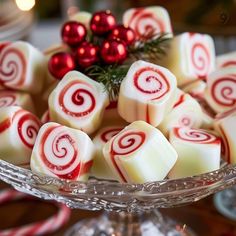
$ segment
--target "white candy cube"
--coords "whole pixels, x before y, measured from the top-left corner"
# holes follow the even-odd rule
[[[176,76],[178,85],[180,86],[185,85],[197,79],[206,79],[207,75],[212,72],[215,68],[215,51],[213,39],[209,35],[196,33],[191,33],[187,32],[179,35],[175,37],[171,40],[167,51],[165,55],[160,62],[163,66],[167,68]]]
[[[98,128],[101,123],[105,107],[109,104],[108,94],[105,91],[103,85],[93,80],[81,73],[76,71],[72,71],[67,73],[52,92],[49,97],[49,111],[51,120],[70,127],[74,128],[79,129],[89,134],[93,133]]]
[[[103,149],[103,153],[109,166],[117,177],[121,182],[136,183],[144,183],[150,181],[156,181],[164,179],[175,163],[177,159],[177,154],[176,152],[162,133],[157,129],[143,121],[135,121],[109,140],[105,145]]]
[[[39,131],[32,154],[31,159],[31,167],[32,171],[54,177],[59,178],[74,180],[78,180],[85,181],[88,179],[90,169],[93,163],[94,150],[94,146],[91,140],[87,134],[79,130],[72,129],[61,125],[56,123],[51,122],[43,125]]]
[[[236,67],[227,67],[215,71],[208,76],[207,81],[207,86],[206,90],[205,97],[208,103],[215,112],[218,113],[224,112],[229,110],[236,106]]]
[[[0,158],[13,164],[21,166],[25,166],[29,165],[32,149],[39,129],[41,125],[41,123],[37,117],[31,113],[17,106],[12,106],[8,107],[0,108]]]
[[[115,179],[115,177],[104,156],[102,150],[105,144],[115,135],[120,132],[123,128],[124,127],[118,126],[109,126],[99,130],[99,131],[96,135],[93,140],[94,146],[95,144],[95,152],[94,163],[91,170],[91,174],[96,177],[102,179]]]
[[[176,163],[171,171],[169,175],[170,178],[180,178],[192,176],[197,175],[216,170],[220,168],[221,141],[221,139],[204,130],[198,129],[193,129],[185,127],[177,127],[172,129],[170,133],[169,140],[178,154],[178,159]]]
[[[151,36],[159,34],[165,34],[170,37],[171,35],[172,37],[172,28],[169,15],[166,9],[162,7],[156,6],[150,6],[152,7],[138,8],[132,8],[126,11],[125,12],[123,16],[123,24],[130,27],[135,31],[137,38],[148,38]]]
[[[42,87],[45,75],[45,63],[43,54],[38,50],[28,43],[19,41],[10,44],[2,49],[0,53],[1,68],[0,73],[0,84],[6,88],[9,88],[21,91],[23,91],[35,94],[41,92]]]
[[[0,108],[12,106],[19,106],[26,110],[33,112],[35,111],[33,101],[30,95],[26,93],[13,91],[11,90],[3,90],[1,91],[0,92]]]
[[[228,111],[217,116],[216,121],[215,119],[214,126],[215,130],[219,133],[221,137],[223,142],[222,149],[222,153],[225,159],[228,163],[231,163],[236,164],[236,108],[235,106],[232,110]]]
[[[174,103],[175,98],[176,86],[176,79],[174,75],[168,70],[160,66],[140,60],[133,63],[130,68],[126,76],[123,80],[121,84],[119,96],[118,101],[118,111],[121,117],[128,122],[132,122],[138,120],[142,120],[154,126],[159,125],[164,118],[164,117],[171,109]]]

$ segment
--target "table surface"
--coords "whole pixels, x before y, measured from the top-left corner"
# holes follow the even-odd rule
[[[193,229],[198,235],[205,236],[236,236],[236,222],[230,220],[225,218],[217,212],[213,204],[212,196],[187,206],[177,208],[167,209],[163,209],[162,212],[185,224]],[[15,227],[41,220],[46,219],[56,212],[56,207],[52,204],[46,201],[36,199],[34,200],[22,200],[10,203],[5,204],[0,206],[0,230],[8,228]],[[66,230],[67,229],[78,221],[82,219],[100,216],[101,212],[95,212],[80,210],[72,210],[71,218],[67,224],[62,228],[56,232],[47,236],[58,236],[63,235]],[[4,189],[10,186],[0,182],[0,189]],[[32,215],[32,209],[34,210]]]

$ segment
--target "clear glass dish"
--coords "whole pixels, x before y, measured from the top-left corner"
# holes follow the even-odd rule
[[[115,182],[93,179],[86,182],[71,181],[48,177],[33,173],[32,171],[18,167],[1,160],[0,163],[0,179],[10,184],[16,189],[43,199],[50,200],[54,200],[64,203],[71,208],[77,208],[89,210],[99,210],[103,209],[110,213],[103,214],[99,219],[84,221],[78,224],[68,231],[67,235],[81,235],[85,236],[90,235],[138,235],[195,235],[192,231],[186,228],[182,228],[177,224],[161,215],[155,209],[162,208],[167,208],[179,206],[197,201],[211,194],[215,193],[232,186],[236,183],[236,166],[223,163],[220,169],[215,171],[200,175],[181,179],[159,181],[142,184],[123,184]]]

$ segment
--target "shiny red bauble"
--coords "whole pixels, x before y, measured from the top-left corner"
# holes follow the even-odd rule
[[[106,64],[113,64],[115,63],[119,64],[123,62],[127,57],[127,49],[125,43],[118,39],[111,39],[109,40],[105,40],[102,44],[100,53],[101,55],[101,57]]]
[[[84,42],[77,48],[75,57],[76,59],[77,64],[82,68],[86,68],[94,64],[98,61],[98,58],[99,48],[91,43],[87,42]]]
[[[116,20],[114,16],[115,15],[112,15],[110,11],[106,10],[108,11],[101,11],[94,13],[91,19],[90,24],[90,28],[93,33],[93,34],[98,35],[103,35],[109,33],[116,25]]]
[[[126,27],[122,25],[119,25],[117,26],[113,29],[109,35],[109,39],[116,38],[120,39],[128,46],[134,43],[135,41],[136,36],[134,31],[129,27]]]
[[[61,31],[61,35],[63,42],[67,44],[72,47],[76,47],[77,46],[82,42],[84,41],[87,34],[87,31],[84,25],[75,21],[69,21],[64,24]]]
[[[57,79],[61,80],[66,73],[70,71],[75,69],[75,65],[73,57],[68,53],[66,52],[58,52],[51,56],[51,57],[48,62],[48,68],[50,73]]]

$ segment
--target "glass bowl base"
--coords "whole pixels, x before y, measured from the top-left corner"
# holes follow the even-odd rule
[[[108,213],[106,212],[102,215],[100,217],[81,221],[75,225],[66,232],[66,236],[135,236],[196,236],[196,234],[190,229],[184,225],[179,224],[175,222],[170,219],[165,217],[158,211],[152,211],[154,212],[134,214],[122,212],[120,213],[112,212]]]

